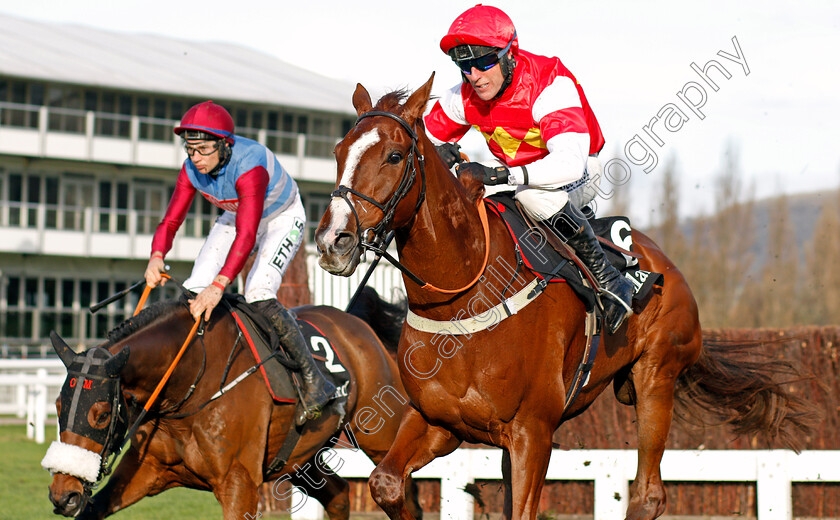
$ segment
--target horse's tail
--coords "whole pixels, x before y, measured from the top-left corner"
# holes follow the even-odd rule
[[[407,303],[404,299],[395,304],[383,300],[371,286],[364,287],[348,312],[366,322],[375,332],[388,351],[394,355],[396,354],[402,328],[407,312]]]
[[[767,346],[760,343],[739,343],[705,337],[699,360],[678,378],[675,395],[675,412],[678,418],[694,424],[728,424],[738,436],[758,434],[768,442],[777,438],[786,446],[798,452],[803,440],[819,420],[819,415],[811,403],[791,392],[790,385],[804,379],[790,362],[773,358],[768,353],[759,351],[756,347]]]

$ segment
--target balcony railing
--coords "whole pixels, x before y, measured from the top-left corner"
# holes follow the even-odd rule
[[[157,167],[178,167],[185,157],[178,138],[172,131],[177,121],[150,117],[121,115],[75,109],[0,102],[0,153]],[[256,140],[275,152],[283,165],[295,178],[328,182],[334,182],[335,169],[332,151],[339,138],[254,128],[237,128],[237,134]]]

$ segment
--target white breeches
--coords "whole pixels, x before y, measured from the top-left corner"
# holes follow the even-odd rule
[[[258,229],[255,244],[256,258],[245,282],[244,297],[248,303],[275,298],[282,282],[283,274],[302,243],[306,216],[301,200],[298,196],[295,202],[278,216],[268,221],[262,221]],[[215,222],[195,261],[191,275],[183,284],[188,289],[198,292],[210,285],[223,266],[236,235],[235,222],[235,214],[224,212]]]

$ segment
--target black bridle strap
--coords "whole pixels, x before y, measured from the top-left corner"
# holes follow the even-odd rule
[[[392,220],[396,207],[402,200],[413,186],[417,171],[413,167],[413,156],[416,152],[422,183],[421,192],[414,210],[416,215],[425,199],[426,181],[424,159],[417,146],[418,140],[417,134],[407,121],[395,114],[385,111],[372,110],[359,115],[355,124],[368,117],[381,116],[387,117],[399,123],[408,133],[412,141],[411,149],[406,159],[406,166],[398,188],[388,201],[383,204],[349,187],[341,185],[332,193],[331,197],[340,197],[348,204],[356,221],[357,229],[360,235],[359,247],[365,250],[369,250],[382,257],[397,268],[407,277],[423,289],[448,294],[457,294],[470,288],[480,279],[486,267],[489,257],[489,227],[484,200],[479,200],[477,206],[484,233],[485,243],[485,256],[483,264],[477,275],[469,284],[457,289],[441,289],[424,281],[386,251],[387,246],[383,247],[385,233]],[[375,226],[362,232],[357,211],[349,199],[347,194],[352,194],[380,209],[384,214],[383,219]],[[367,231],[373,231],[372,241],[367,240]]]
[[[369,111],[359,116],[356,121],[356,126],[363,118],[378,116],[388,117],[398,122],[408,133],[411,140],[411,145],[406,158],[405,168],[399,184],[390,199],[386,203],[381,203],[347,186],[341,185],[330,195],[334,197],[340,197],[348,204],[354,217],[361,239],[360,244],[362,248],[367,249],[372,245],[377,247],[382,246],[387,229],[394,217],[395,212],[398,205],[413,187],[416,180],[417,168],[414,167],[414,158],[416,157],[420,172],[421,182],[421,190],[413,212],[418,212],[425,199],[426,182],[425,173],[425,161],[423,155],[419,152],[417,135],[408,123],[403,119],[395,114],[384,111]],[[360,222],[357,211],[347,195],[352,194],[369,203],[384,213],[383,217],[375,226],[363,231]],[[370,241],[367,236],[368,230],[374,234]]]

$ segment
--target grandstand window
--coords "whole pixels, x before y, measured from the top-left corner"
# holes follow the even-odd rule
[[[129,212],[128,203],[128,195],[129,187],[128,183],[122,182],[113,182],[109,180],[101,180],[98,184],[97,194],[98,196],[98,202],[96,210],[98,216],[94,220],[96,231],[108,233],[126,233],[128,230],[128,216]]]
[[[45,203],[44,208],[45,218],[44,227],[54,229],[56,229],[58,225],[59,187],[59,179],[56,177],[45,177]]]
[[[61,197],[60,195],[59,229],[81,231],[90,228],[86,227],[85,214],[88,208],[94,208],[94,182],[93,177],[73,174],[65,174],[62,180]]]
[[[58,86],[53,85],[48,88],[48,104],[49,108],[48,129],[52,131],[68,132],[73,133],[84,133],[85,129],[85,115],[82,109],[83,99],[81,90],[77,88]]]
[[[12,227],[17,227],[21,226],[24,219],[22,218],[23,198],[23,176],[18,173],[11,173],[8,177],[8,225]]]
[[[132,293],[126,298],[113,303],[93,314],[88,311],[89,306],[127,288],[131,282],[123,279],[110,279],[59,275],[39,276],[3,273],[0,282],[0,343],[4,355],[8,355],[10,349],[22,352],[30,345],[49,345],[49,333],[55,329],[68,343],[92,346],[101,342],[106,338],[107,332],[132,315],[139,299],[139,290]],[[167,286],[152,293],[151,301],[176,298],[177,288]]]
[[[30,228],[34,228],[38,227],[38,210],[41,197],[41,179],[39,176],[29,174],[26,180],[27,193],[26,198],[27,202],[26,211],[26,226]]]
[[[135,181],[133,188],[134,193],[133,200],[134,203],[133,208],[137,216],[137,221],[136,232],[142,234],[152,234],[163,216],[168,203],[167,188],[158,181],[148,181],[144,179]]]

